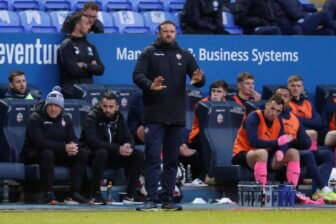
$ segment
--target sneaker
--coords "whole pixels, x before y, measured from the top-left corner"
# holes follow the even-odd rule
[[[54,192],[46,192],[44,195],[44,199],[43,197],[42,202],[43,204],[56,205],[60,203],[56,200],[56,198]]]
[[[202,179],[197,178],[195,179],[191,182],[191,186],[200,187],[202,187],[209,186],[201,180]]]
[[[89,200],[80,194],[81,193],[76,192],[72,194],[72,197],[70,197],[64,200],[64,203],[68,205],[72,205],[87,204],[89,203]]]
[[[156,203],[152,201],[146,201],[144,204],[139,207],[136,208],[137,211],[146,211],[144,212],[151,211],[159,211],[159,208],[158,208]]]
[[[183,207],[175,203],[171,202],[164,202],[161,207],[163,210],[168,211],[180,211],[184,210],[181,208]]]
[[[102,196],[100,192],[96,192],[94,197],[91,199],[90,204],[97,205],[106,205],[107,203],[107,202]]]
[[[210,185],[216,185],[216,182],[214,177],[211,177],[207,175],[206,174],[205,181],[204,180],[205,184]]]
[[[335,204],[336,204],[336,193],[332,192],[325,192],[318,190],[313,194],[312,198],[315,200],[323,199],[326,203]]]
[[[143,202],[137,201],[133,198],[128,196],[125,196],[123,199],[123,204],[128,205],[138,205],[143,204]]]
[[[326,203],[324,201],[323,198],[321,198],[317,200],[312,200],[311,198],[300,192],[298,192],[297,191],[296,196],[301,203],[303,204],[318,205],[322,205]]]

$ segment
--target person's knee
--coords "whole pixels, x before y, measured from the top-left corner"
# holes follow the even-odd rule
[[[325,139],[325,145],[328,146],[332,146],[332,147],[336,145],[336,131],[329,131],[326,136]]]
[[[259,161],[267,161],[268,157],[268,151],[265,149],[259,149],[255,151],[255,156],[258,162]]]
[[[291,161],[299,161],[300,159],[300,155],[298,150],[293,148],[289,148],[291,149],[288,149],[285,156],[286,156],[286,160]]]
[[[307,135],[314,141],[315,139],[315,142],[318,138],[318,134],[317,131],[310,129],[311,130],[306,130]]]

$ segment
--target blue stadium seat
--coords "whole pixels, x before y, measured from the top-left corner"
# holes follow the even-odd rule
[[[120,11],[116,12],[113,12],[112,15],[116,24],[119,29],[120,33],[145,33],[149,32],[149,28],[145,26],[144,21],[142,15],[136,12],[130,11]]]
[[[39,10],[41,9],[42,1],[36,0],[12,0],[12,9],[15,10]]]
[[[99,7],[101,11],[102,9],[102,1],[100,0],[71,0],[72,2],[72,10],[74,11],[78,11],[82,9],[85,3],[90,2],[95,2]]]
[[[106,88],[104,85],[96,84],[74,84],[75,90],[76,99],[77,98],[83,99],[91,106],[95,105],[99,100],[102,94],[105,92]]]
[[[173,12],[182,11],[186,0],[160,0],[164,3],[166,11]]]
[[[309,0],[299,0],[299,1],[302,5],[305,11],[308,12],[316,12],[317,10],[317,9],[314,3],[313,3]]]
[[[186,128],[187,130],[191,130],[195,112],[195,107],[198,102],[203,98],[203,95],[200,89],[192,86],[188,85],[186,89]]]
[[[44,0],[44,10],[46,11],[59,10],[66,11],[70,11],[72,8],[72,4],[71,0]]]
[[[164,10],[164,5],[162,1],[160,0],[130,0],[133,2],[133,6],[134,5],[136,10],[141,11],[149,11],[160,10]]]
[[[117,33],[119,30],[117,26],[115,24],[113,18],[109,13],[105,12],[98,12],[98,20],[99,20],[103,23],[104,27],[104,32],[107,33]]]
[[[158,25],[162,22],[166,20],[174,21],[175,23],[177,18],[175,17],[171,14],[166,12],[160,11],[151,11],[149,12],[145,12],[143,13],[145,24],[148,28],[149,27],[152,33],[156,33],[158,30]]]
[[[223,103],[221,102],[200,102],[197,112],[200,123],[200,135],[202,143],[202,147],[205,147],[205,150],[210,150],[212,157],[210,161],[210,167],[209,172],[210,176],[216,175],[217,169],[221,171],[220,173],[226,172],[226,175],[215,177],[217,182],[217,178],[222,180],[222,182],[229,182],[238,181],[239,178],[238,173],[240,168],[236,166],[232,166],[231,162],[233,145],[238,128],[240,127],[244,112],[243,108],[232,102]]]
[[[0,162],[0,179],[3,180],[14,180],[21,181],[25,180],[25,167],[23,163],[16,163]]]
[[[315,94],[315,98],[316,108],[319,113],[322,113],[322,110],[326,104],[330,95],[336,92],[336,84],[330,84],[328,85],[317,85],[316,87]]]
[[[223,15],[223,21],[224,29],[231,34],[241,34],[243,33],[242,29],[235,24],[233,15],[231,13],[227,12],[223,12],[222,17]]]
[[[10,10],[11,9],[11,5],[9,0],[0,0],[0,10]]]
[[[118,11],[122,10],[126,11],[129,10],[133,10],[133,6],[131,1],[129,0],[102,0],[103,4],[103,10],[108,11]]]
[[[23,32],[24,30],[24,28],[20,21],[19,17],[15,12],[4,10],[0,10],[0,32]]]
[[[21,19],[21,21],[25,28],[25,31],[28,32],[44,33],[57,32],[57,31],[56,27],[52,25],[51,20],[49,16],[46,12],[33,10],[26,10],[28,11],[19,12],[19,15]]]
[[[35,100],[0,100],[0,106],[1,114],[3,117],[2,131],[3,131],[6,143],[8,147],[9,153],[9,161],[14,162],[19,161],[20,154],[23,146],[26,127],[27,122],[33,107],[36,102]]]
[[[64,103],[64,114],[70,117],[72,121],[75,131],[75,133],[78,138],[80,137],[81,129],[81,125],[83,120],[85,120],[86,115],[90,107],[88,103],[84,100],[70,99],[66,99]]]
[[[61,32],[62,27],[64,22],[67,17],[71,12],[67,11],[52,11],[54,12],[49,12],[50,18],[51,18],[51,22],[54,27],[56,27],[57,32]]]

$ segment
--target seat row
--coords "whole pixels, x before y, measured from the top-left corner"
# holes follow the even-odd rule
[[[48,11],[61,10],[76,11],[82,9],[84,4],[87,2],[95,2],[99,5],[101,10],[105,11],[128,10],[140,11],[157,10],[163,10],[168,12],[172,12],[181,11],[186,0],[0,0],[0,9],[4,9],[16,11],[27,10],[39,10]]]
[[[98,14],[98,19],[104,24],[105,33],[156,33],[158,24],[166,20],[170,20],[177,24],[177,29],[179,33],[181,30],[179,26],[179,13],[172,13],[161,11],[150,11],[141,13],[133,11],[123,11],[111,12],[111,13],[100,11]],[[60,32],[64,21],[71,11],[53,11],[47,12],[35,10],[29,10],[17,12],[5,10],[0,10],[0,32],[23,32],[46,33]],[[241,29],[234,24],[234,20],[232,14],[228,12],[223,12],[223,22],[224,26],[230,33],[237,34],[241,33]]]

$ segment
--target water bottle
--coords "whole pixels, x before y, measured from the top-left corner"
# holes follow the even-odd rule
[[[101,195],[104,200],[107,200],[108,196],[107,193],[108,195],[107,186],[107,180],[105,179],[101,181],[100,189]]]
[[[265,207],[272,207],[272,200],[273,202],[272,195],[272,185],[265,185],[264,187],[265,203]]]
[[[279,206],[279,190],[278,186],[274,186],[272,194],[272,201],[273,199],[272,204],[272,206],[275,207]]]
[[[242,196],[243,192],[243,188],[242,185],[238,184],[238,204],[241,206],[243,206],[243,194]]]
[[[285,206],[286,202],[286,187],[283,185],[279,185],[278,190],[278,206],[281,207]]]
[[[329,186],[332,191],[335,192],[336,192],[336,179],[331,179],[329,182]]]
[[[186,178],[186,183],[191,183],[192,181],[192,176],[191,165],[189,164],[187,165]]]
[[[111,179],[108,183],[107,188],[107,192],[108,190],[107,195],[107,200],[108,202],[112,202],[113,201],[112,192],[112,183]]]
[[[8,181],[4,180],[6,181],[3,181],[3,202],[5,203],[9,202],[9,186]]]

